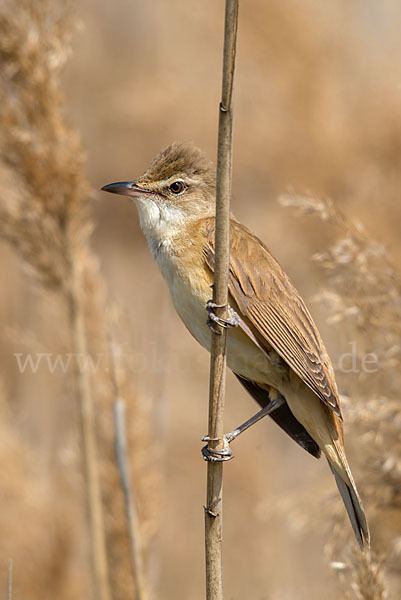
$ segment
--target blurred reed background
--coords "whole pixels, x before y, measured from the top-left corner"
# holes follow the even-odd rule
[[[223,2],[104,1],[4,0],[0,8],[0,234],[1,293],[0,496],[0,589],[6,598],[8,561],[13,560],[15,598],[93,598],[80,426],[82,379],[76,359],[51,371],[47,362],[87,348],[97,368],[85,368],[94,402],[111,596],[115,600],[134,596],[122,497],[113,452],[112,404],[119,393],[126,401],[132,480],[138,507],[146,577],[153,598],[203,598],[203,509],[206,469],[200,458],[200,438],[207,430],[208,356],[191,338],[177,318],[139,228],[135,208],[126,200],[98,192],[102,184],[138,176],[156,152],[173,140],[192,140],[215,159],[221,67]],[[358,553],[327,465],[303,453],[270,422],[263,422],[234,445],[236,459],[225,468],[224,571],[227,600],[398,599],[401,594],[401,469],[400,350],[401,285],[398,264],[400,258],[401,40],[399,33],[401,7],[397,1],[268,2],[253,0],[240,6],[239,53],[236,88],[233,206],[234,214],[266,241],[311,308],[337,371],[344,409],[348,454],[372,527],[372,554],[364,557]],[[256,407],[228,375],[226,426],[228,430],[250,415]],[[45,355],[34,374],[29,365],[21,372],[18,360]],[[373,352],[378,360],[362,369],[362,359]],[[77,314],[82,318],[84,345],[77,334]]]

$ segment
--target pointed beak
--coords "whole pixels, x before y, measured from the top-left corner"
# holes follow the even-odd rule
[[[144,189],[137,186],[135,181],[129,181],[127,182],[117,182],[106,185],[101,188],[101,190],[117,194],[131,196],[135,197],[151,193],[149,190]]]

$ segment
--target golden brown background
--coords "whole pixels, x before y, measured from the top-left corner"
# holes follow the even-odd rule
[[[378,373],[338,373],[339,388],[346,396],[344,407],[349,458],[371,521],[374,555],[362,562],[353,546],[334,481],[324,460],[317,462],[291,442],[270,421],[262,422],[234,444],[235,459],[224,470],[224,575],[226,600],[309,600],[353,598],[376,599],[400,597],[401,486],[399,385],[399,316],[401,297],[396,266],[400,258],[401,43],[399,2],[286,0],[241,2],[235,109],[233,212],[266,241],[311,308],[336,368],[341,354],[350,351],[350,342],[357,341],[358,363],[366,351],[378,354]],[[139,515],[143,525],[146,571],[155,598],[197,600],[204,596],[203,510],[206,468],[200,457],[201,437],[207,430],[208,356],[190,337],[174,312],[166,288],[145,243],[131,202],[98,191],[103,184],[139,176],[155,153],[174,140],[193,141],[215,160],[224,8],[222,0],[188,1],[84,0],[75,5],[71,52],[62,76],[66,119],[79,131],[86,156],[85,173],[91,185],[90,204],[95,228],[90,242],[107,286],[108,305],[117,305],[121,324],[114,334],[122,379],[131,379],[136,402],[126,398]],[[0,247],[2,286],[0,301],[3,402],[0,447],[0,589],[6,598],[8,560],[13,558],[15,598],[92,598],[76,403],[69,374],[40,367],[36,374],[19,373],[14,353],[73,353],[66,323],[54,297],[32,281],[18,253],[3,241]],[[252,413],[255,405],[229,373],[225,420],[228,431]],[[117,542],[110,567],[127,579],[126,587],[112,586],[113,598],[132,598],[132,585]],[[331,199],[345,217],[328,216],[308,206],[308,198]],[[321,215],[302,216],[278,203],[278,197],[291,192],[307,198],[296,201],[305,213],[317,212]],[[0,191],[1,204],[12,206],[13,185]],[[352,219],[362,223],[367,233],[351,228]],[[111,422],[111,412],[99,417]],[[320,263],[310,259],[320,253]]]

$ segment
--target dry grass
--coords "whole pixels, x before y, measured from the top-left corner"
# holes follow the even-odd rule
[[[349,219],[331,202],[314,198],[287,195],[280,198],[283,205],[295,207],[302,213],[318,217],[325,228],[333,228],[337,239],[325,251],[315,254],[314,259],[325,269],[327,285],[315,299],[327,307],[329,314],[328,323],[346,330],[349,340],[355,340],[356,359],[360,373],[345,373],[338,369],[339,384],[348,391],[344,401],[348,439],[372,530],[372,554],[361,555],[349,538],[342,514],[335,516],[342,523],[335,528],[335,535],[327,546],[332,562],[346,562],[347,570],[340,569],[345,590],[350,589],[349,596],[361,600],[381,600],[388,597],[385,588],[393,590],[394,596],[401,587],[401,571],[399,567],[399,541],[401,533],[401,440],[400,436],[401,412],[399,397],[401,386],[401,279],[386,249],[366,232],[362,225]],[[368,362],[366,371],[360,368],[366,353],[374,353],[378,362]]]
[[[68,56],[68,42],[72,26],[70,14],[61,4],[49,2],[33,3],[22,2],[6,2],[0,14],[0,58],[2,66],[0,99],[1,153],[2,164],[8,169],[7,177],[14,178],[13,184],[6,188],[11,190],[12,197],[1,203],[1,233],[16,247],[46,286],[63,291],[66,297],[70,295],[71,259],[66,250],[85,246],[89,233],[87,203],[89,189],[83,173],[83,155],[77,133],[67,122],[64,113],[63,98],[59,84],[60,72]]]
[[[0,52],[1,74],[0,108],[2,189],[2,201],[0,207],[0,233],[18,252],[43,290],[57,293],[57,301],[64,306],[64,321],[58,325],[65,330],[67,348],[82,356],[102,356],[101,367],[94,377],[87,369],[71,369],[63,386],[73,386],[73,393],[80,403],[83,431],[82,451],[85,458],[89,512],[95,536],[91,551],[101,563],[97,575],[105,580],[99,584],[101,598],[108,598],[107,588],[110,582],[113,598],[125,598],[133,595],[133,582],[130,567],[128,536],[114,455],[112,408],[115,395],[110,373],[108,339],[112,332],[112,323],[106,303],[104,285],[100,275],[97,262],[89,246],[89,238],[92,227],[88,206],[90,189],[83,171],[84,160],[78,134],[66,119],[63,95],[60,88],[60,74],[69,52],[69,44],[73,23],[67,3],[48,1],[34,3],[21,1],[5,3],[0,12]],[[152,426],[141,427],[141,403],[131,383],[126,382],[121,385],[122,394],[130,401],[130,408],[137,417],[131,430],[133,453],[140,446],[148,448]],[[147,496],[142,515],[145,523],[154,518],[154,504],[149,493],[149,479],[154,479],[146,461],[135,461],[135,482],[139,498],[142,491]],[[60,576],[47,590],[51,597],[55,588],[63,585],[69,569],[64,554],[53,549],[59,560],[56,573]],[[102,536],[105,536],[108,568],[102,555]],[[87,576],[88,566],[82,573],[82,586]],[[45,591],[40,589],[37,597],[44,597]],[[100,469],[100,497],[96,488],[99,484]],[[103,530],[102,505],[105,513]]]

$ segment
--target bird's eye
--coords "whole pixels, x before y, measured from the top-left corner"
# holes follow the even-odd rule
[[[175,181],[177,182],[173,182],[169,187],[170,191],[174,193],[174,194],[178,194],[182,192],[184,188],[184,184],[180,181]]]

